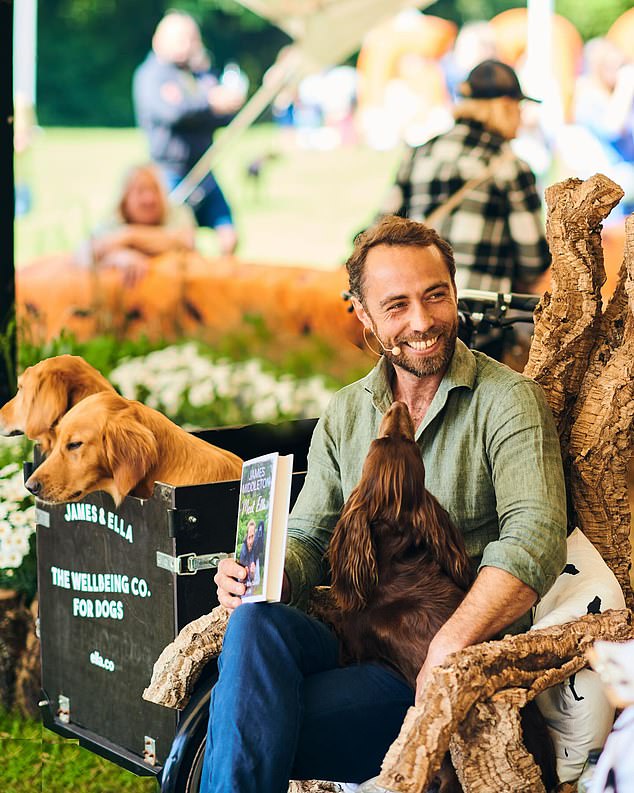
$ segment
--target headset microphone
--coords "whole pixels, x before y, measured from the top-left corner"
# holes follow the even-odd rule
[[[384,350],[384,351],[389,352],[395,357],[401,354],[401,348],[395,345],[391,348],[387,348],[382,342],[376,334],[375,335],[379,343]]]

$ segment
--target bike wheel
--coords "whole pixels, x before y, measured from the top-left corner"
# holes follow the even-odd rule
[[[209,665],[195,689],[187,708],[183,711],[175,738],[162,772],[160,784],[161,793],[199,793],[205,751],[211,690],[217,679],[217,669],[215,663]]]

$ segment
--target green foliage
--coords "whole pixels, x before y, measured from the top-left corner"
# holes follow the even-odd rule
[[[603,36],[618,17],[632,6],[632,0],[586,0],[582,2],[575,0],[555,0],[555,11],[570,20],[578,30],[584,40],[599,36]]]
[[[182,0],[176,3],[165,0],[47,0],[38,7],[38,113],[40,124],[48,125],[97,126],[128,126],[134,123],[131,96],[132,71],[143,61],[149,49],[154,28],[167,8],[180,8],[188,11],[200,21],[204,41],[213,52],[216,69],[221,69],[228,60],[236,60],[249,76],[253,88],[258,86],[265,70],[270,66],[287,37],[269,23],[230,0]]]
[[[120,339],[111,334],[99,335],[80,343],[72,333],[64,332],[58,337],[43,344],[37,344],[31,338],[26,324],[21,332],[18,350],[18,366],[21,371],[45,358],[66,354],[79,355],[84,358],[107,377],[109,372],[115,367],[122,358],[141,356],[166,346],[164,341],[151,341],[142,335],[134,339]]]
[[[155,793],[158,788],[155,780],[151,778],[140,778],[79,746],[77,741],[62,738],[31,719],[24,719],[14,713],[0,709],[0,788],[11,793],[34,793],[39,790],[48,793],[68,793],[75,790],[84,793]]]
[[[261,360],[265,369],[277,376],[290,375],[301,380],[318,374],[333,388],[341,387],[366,374],[369,367],[364,355],[351,350],[342,350],[326,339],[312,334],[298,336],[279,334],[269,327],[264,316],[257,314],[246,314],[240,327],[209,339],[197,341],[201,353],[214,360],[244,361],[255,358]],[[150,340],[144,336],[131,339],[120,339],[111,334],[99,335],[85,341],[78,341],[72,333],[64,332],[58,337],[44,344],[37,344],[31,339],[26,324],[21,331],[18,352],[18,367],[21,371],[45,358],[63,354],[79,355],[100,371],[106,377],[124,359],[141,357],[174,343],[164,340]],[[189,339],[183,339],[175,344],[186,344]],[[192,417],[183,417],[184,422],[192,422]]]
[[[7,378],[8,394],[15,392],[17,385],[17,378],[15,369],[16,357],[16,321],[12,310],[12,315],[6,324],[4,332],[0,332],[0,373],[5,373]],[[0,388],[0,401],[2,397],[2,388]]]

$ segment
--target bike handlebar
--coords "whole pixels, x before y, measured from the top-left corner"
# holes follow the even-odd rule
[[[489,303],[493,305],[503,305],[508,308],[530,312],[534,311],[540,300],[540,296],[533,294],[511,293],[500,293],[471,289],[458,290],[458,300],[462,300]]]

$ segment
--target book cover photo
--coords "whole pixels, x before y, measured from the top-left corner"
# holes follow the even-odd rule
[[[238,508],[235,559],[247,569],[246,588],[242,602],[279,601],[281,596],[292,473],[293,455],[280,456],[277,452],[244,461],[242,472]]]

